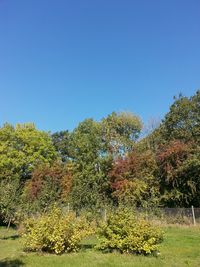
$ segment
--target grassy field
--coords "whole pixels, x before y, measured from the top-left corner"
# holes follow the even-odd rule
[[[83,248],[79,253],[65,254],[61,256],[33,253],[24,253],[22,250],[21,240],[18,236],[16,231],[12,229],[8,231],[4,228],[0,228],[0,267],[11,267],[26,266],[35,267],[39,266],[46,267],[55,267],[59,266],[68,267],[118,267],[123,266],[128,267],[132,266],[134,267],[138,266],[143,267],[153,266],[158,267],[160,266],[181,267],[185,266],[200,267],[200,229],[192,227],[177,227],[172,227],[164,228],[165,234],[165,239],[160,248],[160,254],[158,257],[148,256],[149,257],[141,256],[123,255],[116,253],[111,253],[105,254],[93,250],[92,248],[96,242],[95,238],[88,239],[83,244]]]

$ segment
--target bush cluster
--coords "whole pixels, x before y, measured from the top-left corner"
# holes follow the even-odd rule
[[[163,240],[163,235],[161,231],[153,226],[148,222],[142,219],[136,219],[130,212],[126,211],[117,211],[109,216],[107,222],[101,225],[98,232],[100,244],[97,247],[98,249],[106,251],[111,251],[116,250],[122,253],[128,253],[143,254],[145,255],[155,253],[158,251],[158,244]]]
[[[148,222],[142,219],[137,219],[132,213],[127,210],[122,210],[120,209],[111,213],[108,217],[106,222],[101,222],[98,226],[92,221],[89,222],[84,216],[77,217],[72,213],[63,214],[60,209],[54,207],[50,213],[44,214],[37,218],[32,218],[25,221],[23,233],[24,247],[25,251],[40,251],[58,254],[61,254],[65,252],[75,252],[79,250],[81,241],[84,237],[96,233],[100,242],[96,247],[97,249],[109,252],[111,252],[115,250],[121,253],[127,253],[142,254],[146,255],[158,252],[158,244],[163,240],[163,235],[161,231],[153,226]]]
[[[22,235],[24,239],[24,251],[41,251],[59,254],[66,252],[73,252],[77,251],[80,247],[80,241],[86,236],[92,234],[93,228],[89,226],[84,217],[76,218],[75,214],[70,213],[63,215],[60,209],[54,207],[50,213],[42,215],[38,218],[33,218],[29,219],[24,222],[24,230]]]

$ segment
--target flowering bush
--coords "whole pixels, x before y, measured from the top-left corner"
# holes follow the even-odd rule
[[[59,254],[66,252],[78,251],[80,245],[80,241],[86,236],[92,234],[93,228],[89,226],[85,218],[83,217],[76,218],[76,217],[73,213],[69,213],[65,215],[63,215],[60,209],[54,207],[50,213],[42,215],[38,218],[34,218],[26,220],[24,224],[24,230],[23,234],[24,242],[24,249],[27,251],[42,251]]]
[[[162,232],[158,229],[150,225],[150,223],[144,220],[136,220],[133,215],[126,211],[118,211],[109,216],[107,222],[102,224],[99,229],[98,235],[99,237],[100,243],[97,247],[98,249],[103,250],[111,251],[116,250],[122,253],[128,253],[145,254],[145,255],[154,253],[158,251],[158,244],[162,241],[163,237]]]

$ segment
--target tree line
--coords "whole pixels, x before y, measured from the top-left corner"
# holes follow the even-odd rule
[[[15,220],[26,214],[45,211],[55,203],[61,206],[66,206],[68,202],[74,210],[87,209],[92,210],[107,206],[117,206],[121,204],[128,206],[149,208],[158,207],[177,207],[200,206],[200,90],[192,96],[188,97],[181,95],[176,98],[162,121],[155,127],[151,128],[145,136],[141,137],[143,126],[141,119],[137,115],[127,112],[113,113],[99,121],[87,119],[82,122],[71,132],[67,130],[54,133],[40,131],[31,123],[13,125],[6,123],[0,128],[0,216],[2,221]]]

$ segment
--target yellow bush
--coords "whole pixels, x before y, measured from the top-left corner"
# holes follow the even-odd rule
[[[86,236],[92,234],[93,228],[89,226],[85,218],[83,217],[76,218],[76,217],[73,213],[69,213],[65,215],[63,215],[60,209],[54,207],[50,213],[42,215],[38,218],[34,218],[26,220],[24,224],[24,231],[23,235],[24,245],[24,249],[27,251],[44,251],[52,253],[60,254],[64,252],[69,252],[78,250],[80,246],[80,241]]]
[[[145,254],[145,255],[154,253],[158,251],[158,244],[162,241],[163,237],[162,232],[158,229],[154,227],[148,222],[144,220],[136,220],[133,215],[126,211],[117,211],[109,216],[107,222],[102,224],[99,229],[98,235],[99,237],[100,243],[97,247],[98,249],[103,250],[111,251],[116,250],[122,253],[128,253]]]

